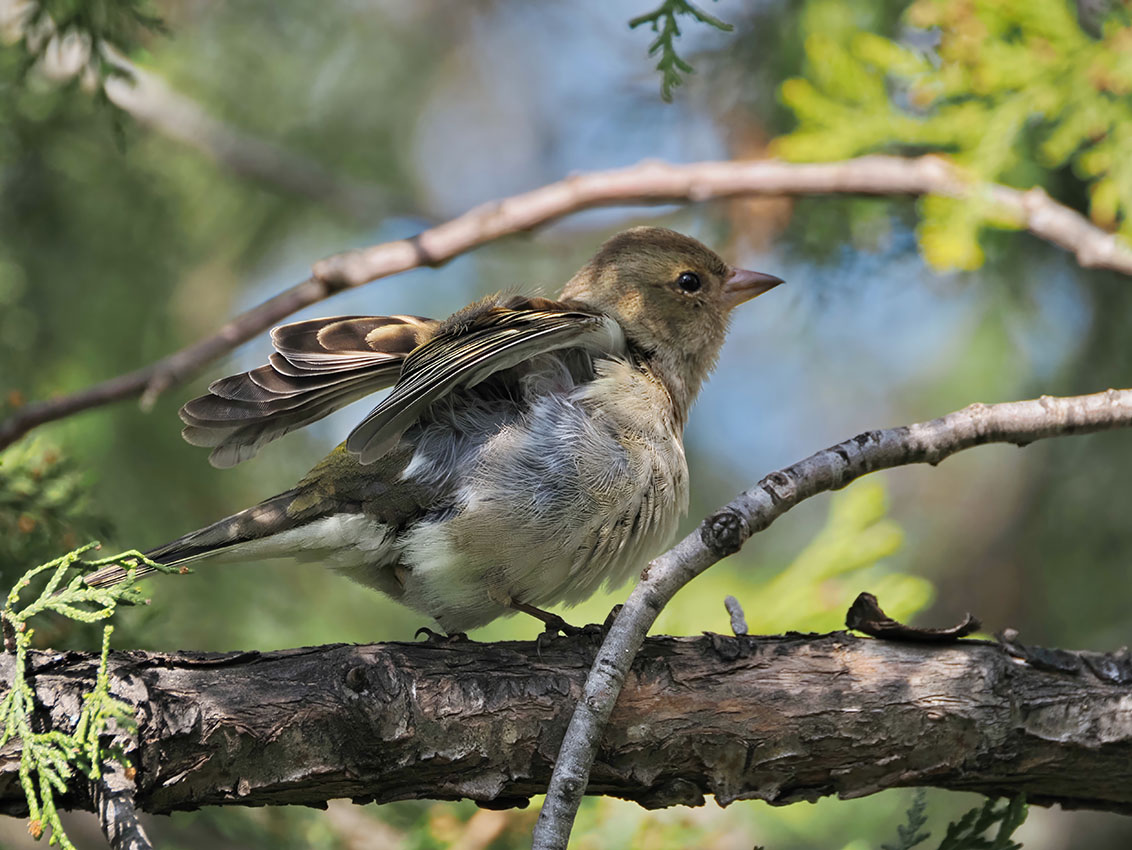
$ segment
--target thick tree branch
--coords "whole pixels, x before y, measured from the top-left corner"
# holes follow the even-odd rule
[[[782,804],[828,795],[861,796],[887,787],[920,785],[995,794],[1027,793],[1036,802],[1132,812],[1132,670],[1125,659],[1114,660],[1123,676],[1103,678],[1085,664],[1075,673],[1045,671],[1014,658],[997,645],[972,640],[945,647],[884,642],[836,633],[828,636],[652,638],[646,642],[601,740],[601,751],[587,790],[631,799],[649,807],[701,804],[708,793],[724,804],[747,798]],[[532,642],[331,646],[259,654],[113,653],[114,693],[138,704],[136,799],[139,809],[159,813],[210,805],[319,804],[340,797],[371,800],[471,798],[491,807],[514,806],[545,790],[557,747],[594,655],[593,639],[584,636]],[[90,653],[35,653],[34,680],[46,723],[67,730],[76,701],[92,686],[98,658]],[[23,813],[16,748],[0,750],[0,811]],[[0,675],[11,680],[12,658],[0,657]],[[91,800],[76,795],[65,802],[87,808]]]
[[[1067,398],[1044,397],[1034,400],[989,405],[976,404],[932,421],[890,429],[866,432],[771,474],[703,522],[697,530],[649,565],[617,616],[597,656],[568,729],[536,828],[534,846],[538,850],[565,849],[579,802],[586,791],[599,744],[631,664],[656,616],[682,586],[722,558],[739,550],[749,536],[763,530],[798,503],[821,492],[838,489],[871,472],[914,463],[935,464],[964,449],[996,441],[1024,445],[1038,439],[1132,426],[1132,390],[1125,389]]]
[[[1069,208],[1054,202],[1039,189],[1023,191],[1000,185],[971,182],[940,157],[911,158],[868,156],[836,163],[794,164],[770,160],[676,164],[649,162],[626,168],[577,175],[522,194],[484,205],[411,238],[335,255],[315,264],[312,277],[233,319],[216,333],[146,367],[59,398],[28,404],[0,425],[0,449],[37,426],[122,399],[139,396],[147,405],[162,391],[188,378],[205,364],[303,308],[343,290],[418,267],[439,265],[486,243],[550,223],[568,214],[599,206],[694,202],[742,196],[853,194],[885,196],[918,196],[931,193],[991,199],[999,215],[1072,252],[1083,266],[1106,268],[1132,275],[1132,249]]]

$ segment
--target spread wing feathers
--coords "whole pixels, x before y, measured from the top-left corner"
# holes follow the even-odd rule
[[[540,300],[524,302],[531,307],[517,309],[501,306],[492,307],[453,327],[450,323],[406,358],[394,390],[348,436],[346,446],[364,464],[372,463],[396,445],[402,433],[432,404],[458,387],[472,387],[498,371],[511,368],[538,355],[563,348],[578,347],[606,353],[623,353],[626,345],[622,330],[615,320],[605,315]],[[553,309],[534,309],[535,304],[557,307]]]
[[[395,384],[406,356],[430,336],[440,324],[432,320],[413,316],[372,317],[351,316],[307,320],[277,327],[270,333],[275,350],[267,365],[213,382],[207,394],[189,401],[181,410],[184,438],[193,445],[211,447],[210,462],[219,468],[231,467],[254,456],[264,444],[315,421],[365,395]]]

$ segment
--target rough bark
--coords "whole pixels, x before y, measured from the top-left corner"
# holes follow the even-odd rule
[[[945,647],[885,642],[836,634],[769,637],[650,638],[638,657],[605,733],[587,792],[630,798],[648,807],[700,804],[708,793],[724,804],[749,797],[782,804],[834,794],[852,798],[895,786],[929,786],[997,795],[1025,792],[1033,802],[1132,812],[1132,668],[1121,657],[1062,655],[1059,664],[1018,658],[1018,645],[967,641]],[[321,804],[338,797],[371,800],[470,798],[491,807],[519,805],[546,789],[553,761],[596,650],[596,637],[583,636],[530,642],[328,646],[267,653],[114,653],[111,660],[116,694],[138,705],[139,729],[133,752],[136,807],[158,813],[210,805]],[[35,688],[44,707],[43,723],[64,729],[76,714],[79,695],[92,686],[97,659],[87,653],[35,653]],[[15,746],[0,751],[0,811],[23,813]],[[81,791],[65,802],[85,809],[92,805]],[[11,680],[12,658],[0,657],[0,674]]]

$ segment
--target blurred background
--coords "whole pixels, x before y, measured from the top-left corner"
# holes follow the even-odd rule
[[[676,162],[731,158],[838,159],[872,151],[946,154],[977,178],[1045,190],[1103,227],[1127,231],[1132,192],[1132,32],[1129,2],[1042,0],[720,0],[704,10],[735,27],[730,33],[680,16],[681,38],[646,55],[656,33],[628,21],[654,11],[657,0],[416,0],[325,0],[2,2],[0,24],[0,413],[129,371],[215,331],[224,320],[306,277],[315,259],[408,234],[482,203],[580,172],[660,158]],[[1002,222],[982,202],[826,197],[599,210],[486,246],[437,270],[418,270],[341,294],[295,317],[359,313],[443,315],[501,288],[552,294],[610,232],[635,223],[659,223],[699,236],[736,264],[782,275],[790,284],[743,308],[686,433],[694,497],[686,528],[770,471],[866,429],[929,419],[967,404],[1127,386],[1132,281],[1114,273],[1079,268],[1072,256]],[[1119,433],[965,452],[937,468],[902,468],[804,504],[678,595],[653,631],[680,634],[728,630],[723,595],[739,597],[753,632],[836,629],[858,591],[874,591],[891,615],[944,626],[971,610],[992,631],[1015,626],[1025,642],[1109,651],[1130,641],[1132,442]],[[0,579],[6,588],[27,568],[94,538],[108,551],[151,547],[288,487],[345,435],[372,399],[267,447],[256,461],[222,472],[180,439],[177,408],[214,378],[263,363],[270,347],[264,334],[144,409],[128,401],[41,428],[0,455]],[[410,640],[422,618],[315,566],[271,562],[151,583],[152,605],[121,612],[114,646],[162,649],[266,649],[328,642]],[[161,847],[502,848],[527,846],[536,812],[478,812],[472,804],[421,803],[360,807],[336,803],[328,810],[207,811],[152,819],[152,835]],[[575,832],[574,847],[875,848],[894,839],[911,794],[892,790],[866,799],[774,808],[761,803],[648,812],[616,800],[587,800]],[[101,35],[146,74],[144,98],[115,75],[74,73],[72,49],[29,50],[27,12],[39,8]],[[1034,850],[1129,847],[1132,822],[1117,816],[1035,809],[1017,837]],[[927,797],[934,848],[947,821],[979,800],[935,792]],[[96,647],[96,632],[61,621],[38,628],[41,645]],[[672,49],[695,68],[665,103],[657,64]],[[539,625],[521,617],[473,632],[474,639],[534,638]],[[601,621],[626,588],[564,614],[572,621]],[[0,822],[5,847],[28,842],[23,822]],[[102,842],[91,822],[71,820],[79,847]],[[157,32],[129,12],[159,16]]]

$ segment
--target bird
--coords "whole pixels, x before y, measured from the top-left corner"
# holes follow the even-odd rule
[[[204,559],[227,562],[289,556],[324,564],[430,617],[449,635],[457,635],[506,615],[524,611],[557,628],[564,622],[544,608],[582,601],[604,584],[616,588],[670,543],[689,504],[689,486],[683,434],[691,405],[718,358],[734,308],[784,282],[776,276],[732,267],[699,240],[665,228],[643,225],[613,235],[565,285],[558,299],[512,294],[491,294],[441,321],[414,316],[347,316],[300,321],[274,328],[268,364],[212,383],[207,394],[187,402],[180,413],[188,443],[211,448],[210,463],[223,469],[250,459],[264,445],[378,389],[393,388],[333,451],[291,489],[145,553],[155,563],[178,566]],[[125,580],[128,570],[111,565],[84,578],[89,587],[106,587]],[[138,577],[154,569],[143,563],[133,569]]]

